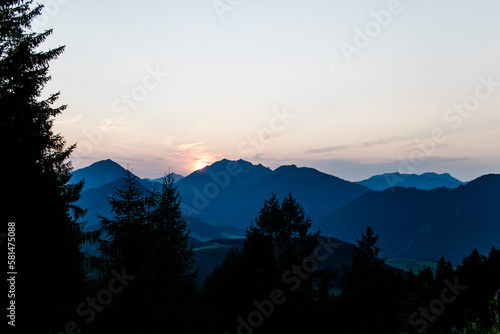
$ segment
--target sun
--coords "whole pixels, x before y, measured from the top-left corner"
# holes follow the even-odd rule
[[[194,165],[195,169],[195,170],[199,170],[207,166],[208,164],[203,161],[199,161],[201,160],[197,161],[196,161]]]

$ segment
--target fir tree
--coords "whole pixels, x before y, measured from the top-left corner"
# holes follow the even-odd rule
[[[194,331],[193,320],[196,316],[195,311],[197,303],[197,290],[196,286],[197,272],[194,267],[195,262],[193,248],[189,243],[189,232],[187,219],[180,210],[181,198],[176,186],[174,174],[170,173],[163,178],[161,189],[155,198],[155,207],[150,216],[150,240],[152,247],[151,257],[152,263],[152,276],[151,293],[153,297],[152,304],[155,315],[155,322],[159,324],[160,328],[168,329],[169,333],[188,333]]]
[[[148,238],[150,234],[150,227],[147,223],[148,215],[148,199],[144,193],[144,188],[140,185],[136,176],[128,170],[124,176],[122,187],[116,189],[114,194],[108,198],[114,218],[101,217],[101,227],[98,231],[90,233],[92,238],[97,244],[102,257],[97,262],[101,275],[100,286],[106,286],[113,277],[113,271],[119,272],[123,271],[134,278],[119,294],[113,297],[113,302],[106,306],[97,317],[95,328],[99,328],[99,332],[112,332],[143,331],[151,325],[148,321],[148,304],[151,299],[148,293],[149,275],[151,271],[150,258],[150,244]],[[136,305],[142,305],[139,309]]]
[[[129,271],[138,270],[141,262],[138,257],[143,255],[139,251],[143,251],[146,243],[145,240],[148,234],[146,221],[147,217],[146,204],[146,200],[135,175],[128,171],[125,173],[124,184],[122,188],[117,188],[115,193],[108,199],[111,206],[111,211],[114,215],[114,219],[109,219],[100,215],[101,227],[98,233],[100,237],[98,240],[99,246],[98,248],[103,257],[103,265],[101,268],[105,274],[112,269],[120,267],[128,267]]]
[[[352,333],[363,333],[394,332],[398,325],[398,306],[401,301],[400,293],[401,293],[402,278],[398,276],[391,270],[385,268],[384,260],[378,257],[380,250],[377,244],[379,238],[369,226],[357,241],[357,245],[352,254],[352,264],[350,268],[344,268],[345,276],[343,282],[344,287],[340,299],[344,327]]]
[[[36,16],[41,14],[42,5],[33,5],[31,1],[2,1],[0,6],[0,139],[5,159],[0,168],[0,194],[2,225],[6,226],[8,221],[15,222],[17,238],[17,270],[19,277],[17,284],[18,325],[27,324],[38,327],[38,332],[61,331],[64,325],[74,317],[75,308],[84,298],[85,275],[83,265],[83,254],[78,250],[83,238],[78,220],[85,212],[73,204],[79,199],[82,184],[68,185],[72,169],[68,159],[75,146],[67,147],[63,137],[53,131],[53,119],[64,110],[66,106],[53,107],[60,93],[51,94],[46,100],[41,98],[43,88],[50,79],[48,74],[49,62],[61,56],[64,46],[41,52],[41,45],[53,30],[36,33],[31,31],[31,23]]]
[[[283,199],[281,206],[274,193],[265,201],[264,205],[255,221],[247,230],[247,243],[251,243],[255,239],[260,241],[263,237],[269,244],[269,246],[272,250],[272,254],[265,254],[272,257],[279,269],[287,269],[291,266],[300,262],[305,258],[310,255],[316,243],[320,232],[310,233],[312,222],[310,217],[306,215],[302,207],[290,193]]]
[[[443,256],[442,256],[438,262],[438,264],[436,270],[436,280],[438,285],[442,283],[445,279],[452,280],[454,276],[454,272],[453,267],[450,261],[446,262]]]
[[[247,239],[241,251],[232,250],[218,269],[206,279],[204,286],[206,299],[210,305],[214,305],[215,311],[212,318],[224,319],[227,321],[216,324],[212,330],[234,332],[239,324],[236,320],[239,315],[243,318],[255,310],[254,301],[260,301],[268,299],[272,290],[279,289],[287,294],[285,303],[274,308],[272,317],[267,318],[257,331],[261,333],[274,333],[278,332],[301,333],[313,330],[313,305],[315,296],[313,284],[315,278],[299,279],[298,288],[291,291],[288,281],[282,277],[287,271],[291,272],[292,266],[301,266],[304,259],[312,254],[319,232],[311,233],[311,218],[306,215],[301,205],[289,194],[280,204],[275,194],[271,194],[271,198],[266,200],[255,221],[247,230]]]
[[[193,321],[196,317],[197,293],[196,283],[197,273],[194,269],[194,254],[189,242],[189,232],[187,222],[180,209],[181,199],[174,182],[173,173],[165,176],[160,191],[154,190],[147,192],[133,173],[127,172],[122,189],[118,188],[113,196],[109,198],[114,218],[101,217],[101,229],[91,236],[97,241],[102,255],[102,283],[104,284],[112,278],[111,272],[123,268],[130,275],[135,276],[134,280],[113,302],[101,316],[97,327],[102,331],[123,332],[127,331],[150,332],[188,333],[194,331],[195,325]]]

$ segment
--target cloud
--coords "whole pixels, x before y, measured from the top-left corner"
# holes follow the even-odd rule
[[[191,148],[197,146],[205,144],[201,142],[196,142],[194,143],[193,143],[177,145],[176,148],[177,149],[181,151],[187,150]]]
[[[454,163],[470,161],[474,160],[470,158],[465,158],[457,157],[453,158],[443,157],[439,157],[429,156],[431,157],[426,157],[425,162],[427,164],[438,165],[443,164]]]
[[[74,123],[77,122],[83,118],[83,116],[82,115],[78,115],[70,119],[57,121],[54,122],[54,125],[58,125]]]
[[[356,145],[352,144],[350,145],[342,145],[332,146],[321,148],[307,150],[305,153],[310,153],[314,154],[319,153],[326,153],[334,151],[342,150],[346,149],[351,148]]]
[[[357,148],[362,148],[374,146],[381,145],[396,141],[403,139],[399,137],[387,137],[389,138],[384,138],[377,140],[358,143],[352,144],[339,145],[307,150],[305,153],[314,154],[318,154],[331,152],[335,151],[352,149]]]
[[[172,136],[168,136],[163,138],[162,139],[163,144],[167,146],[171,146],[172,145],[174,141],[174,137]]]

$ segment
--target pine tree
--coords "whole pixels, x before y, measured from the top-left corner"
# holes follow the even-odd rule
[[[189,243],[189,232],[187,219],[181,211],[181,198],[176,186],[174,174],[170,173],[163,178],[161,189],[155,198],[155,206],[150,215],[151,233],[149,238],[152,247],[151,258],[153,265],[151,274],[152,280],[151,285],[153,298],[152,303],[155,320],[160,328],[168,329],[169,333],[188,333],[194,331],[194,324],[197,294],[196,282],[197,276],[197,271],[194,266],[195,264],[193,247]]]
[[[197,302],[197,289],[196,284],[197,272],[194,268],[194,250],[189,244],[189,233],[187,221],[180,209],[181,199],[176,187],[173,174],[165,176],[160,191],[153,190],[147,191],[132,172],[126,172],[123,187],[117,189],[110,201],[114,218],[101,217],[101,229],[91,237],[97,241],[102,255],[102,284],[106,284],[112,277],[110,273],[114,270],[120,271],[123,267],[127,273],[134,276],[134,280],[112,303],[101,316],[96,327],[101,331],[122,332],[126,331],[184,333],[194,332]]]
[[[436,270],[436,281],[439,287],[445,279],[452,280],[454,276],[454,272],[453,267],[450,261],[446,262],[443,256],[442,256],[438,262],[438,264]]]
[[[316,243],[320,232],[310,233],[312,222],[310,217],[306,215],[302,207],[290,193],[284,198],[281,205],[273,192],[270,199],[266,200],[264,205],[255,221],[247,230],[247,243],[251,243],[255,239],[260,241],[264,238],[269,244],[269,246],[272,250],[272,254],[265,254],[272,257],[279,269],[287,269],[291,266],[300,262],[305,258],[310,255]]]
[[[313,285],[314,278],[299,280],[298,288],[291,291],[289,284],[283,279],[283,275],[293,267],[301,266],[304,259],[312,254],[319,232],[311,233],[310,229],[312,225],[311,218],[306,215],[301,205],[289,194],[280,204],[275,194],[271,194],[271,198],[265,200],[264,204],[255,221],[247,230],[247,239],[241,251],[234,250],[230,252],[219,268],[210,276],[206,280],[204,285],[206,297],[209,303],[215,307],[214,317],[227,320],[230,322],[220,323],[211,329],[216,332],[223,331],[234,332],[238,325],[237,316],[244,318],[255,310],[254,301],[268,300],[270,292],[278,288],[287,294],[285,303],[275,307],[272,317],[267,318],[258,329],[258,333],[274,333],[278,332],[301,333],[312,330],[313,306],[315,294]]]
[[[79,199],[82,184],[68,185],[72,169],[68,159],[75,146],[67,147],[63,137],[53,132],[53,119],[64,110],[66,106],[53,107],[60,93],[51,94],[47,99],[41,99],[42,90],[50,78],[48,74],[49,62],[62,54],[64,47],[40,52],[41,45],[53,30],[36,33],[31,31],[31,22],[43,10],[41,5],[33,6],[32,1],[3,1],[0,5],[0,105],[2,110],[0,114],[0,140],[2,144],[4,160],[0,168],[0,194],[2,226],[6,226],[8,222],[16,222],[16,232],[18,275],[17,285],[18,325],[27,324],[38,327],[40,332],[60,331],[67,322],[74,318],[75,309],[84,297],[85,272],[83,266],[83,255],[78,248],[83,241],[81,226],[77,221],[85,212],[73,204]]]
[[[384,332],[395,332],[399,323],[398,316],[398,308],[401,298],[400,294],[402,289],[402,278],[398,276],[391,270],[385,268],[384,260],[378,257],[380,250],[377,244],[379,237],[374,232],[372,228],[368,227],[358,240],[352,255],[353,262],[350,268],[344,268],[345,276],[343,282],[343,289],[340,300],[342,312],[342,317],[348,330],[353,333]]]
[[[146,199],[135,175],[128,171],[125,173],[124,184],[122,188],[117,188],[115,193],[108,199],[111,206],[111,211],[114,215],[114,219],[109,219],[100,215],[101,227],[99,231],[98,248],[103,257],[103,265],[101,269],[106,275],[110,270],[122,267],[126,267],[131,271],[138,271],[141,262],[139,258],[143,256],[142,251],[146,244],[145,240],[148,234],[146,203]]]
[[[460,283],[468,286],[451,306],[461,313],[460,321],[455,321],[455,325],[459,328],[465,324],[465,318],[478,324],[483,325],[485,320],[488,319],[488,303],[492,298],[494,291],[488,289],[487,265],[487,260],[485,256],[480,254],[477,249],[473,249],[472,253],[463,259],[462,265],[457,266],[456,275]]]
[[[99,313],[94,327],[100,332],[109,332],[144,331],[146,327],[150,325],[148,321],[148,303],[151,299],[148,293],[149,275],[151,271],[151,261],[149,261],[151,253],[149,238],[151,234],[150,227],[147,222],[148,218],[148,204],[150,200],[146,195],[136,176],[127,170],[124,176],[122,187],[116,189],[114,194],[108,198],[114,218],[101,217],[101,227],[97,232],[92,232],[91,239],[96,242],[102,257],[97,262],[101,275],[99,286],[106,286],[113,278],[113,271],[119,272],[123,271],[134,279],[119,294],[114,296],[112,302]],[[140,309],[136,305],[141,305]]]

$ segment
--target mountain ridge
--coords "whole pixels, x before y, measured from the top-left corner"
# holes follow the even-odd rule
[[[233,161],[224,159],[206,167],[187,176],[178,182],[179,189],[184,200],[183,209],[189,214],[206,221],[219,221],[242,228],[248,226],[256,217],[265,200],[275,193],[280,200],[290,192],[303,205],[307,212],[313,219],[317,219],[331,212],[336,208],[371,190],[365,187],[319,171],[313,168],[290,165],[282,166],[274,170],[242,160]]]
[[[379,244],[384,256],[395,258],[413,257],[428,260],[438,260],[441,255],[456,264],[476,247],[481,253],[487,253],[493,246],[499,246],[500,224],[500,174],[489,174],[480,177],[454,189],[438,188],[431,190],[398,187],[368,193],[356,199],[322,219],[319,223],[324,232],[346,241],[353,242],[367,226],[371,226],[380,237]]]
[[[294,164],[281,166],[273,170],[260,164],[256,165],[244,160],[233,160],[223,159],[192,173],[176,182],[182,201],[182,210],[193,222],[190,227],[194,237],[205,241],[211,238],[237,237],[244,235],[244,231],[256,218],[266,199],[274,192],[280,200],[290,192],[313,220],[314,228],[345,241],[354,242],[367,226],[372,226],[380,238],[380,245],[384,255],[393,258],[411,258],[436,261],[442,255],[456,263],[477,247],[483,253],[497,241],[493,236],[500,235],[500,199],[498,193],[500,178],[499,174],[488,174],[454,188],[439,187],[429,190],[396,186],[379,191],[374,191],[362,185],[341,179],[309,167],[298,167]],[[111,216],[109,204],[106,198],[122,185],[127,171],[109,159],[92,165],[95,173],[102,166],[104,175],[85,175],[81,170],[75,171],[76,182],[86,176],[85,180],[90,182],[84,190],[78,205],[89,210],[86,218],[89,222],[86,228],[95,227],[99,222],[96,215]],[[448,174],[425,173],[419,176],[429,178],[457,180]],[[159,184],[151,180],[137,179],[145,192]],[[97,185],[119,176],[120,178],[101,186]],[[82,170],[87,172],[93,168]]]
[[[451,189],[456,188],[466,183],[455,178],[448,173],[444,173],[440,174],[431,172],[424,173],[419,175],[417,174],[402,174],[398,172],[394,173],[386,173],[379,175],[375,175],[367,179],[355,183],[363,185],[373,190],[378,191],[384,190],[398,186],[406,188],[415,188],[425,190],[430,190],[442,187],[451,188]]]

